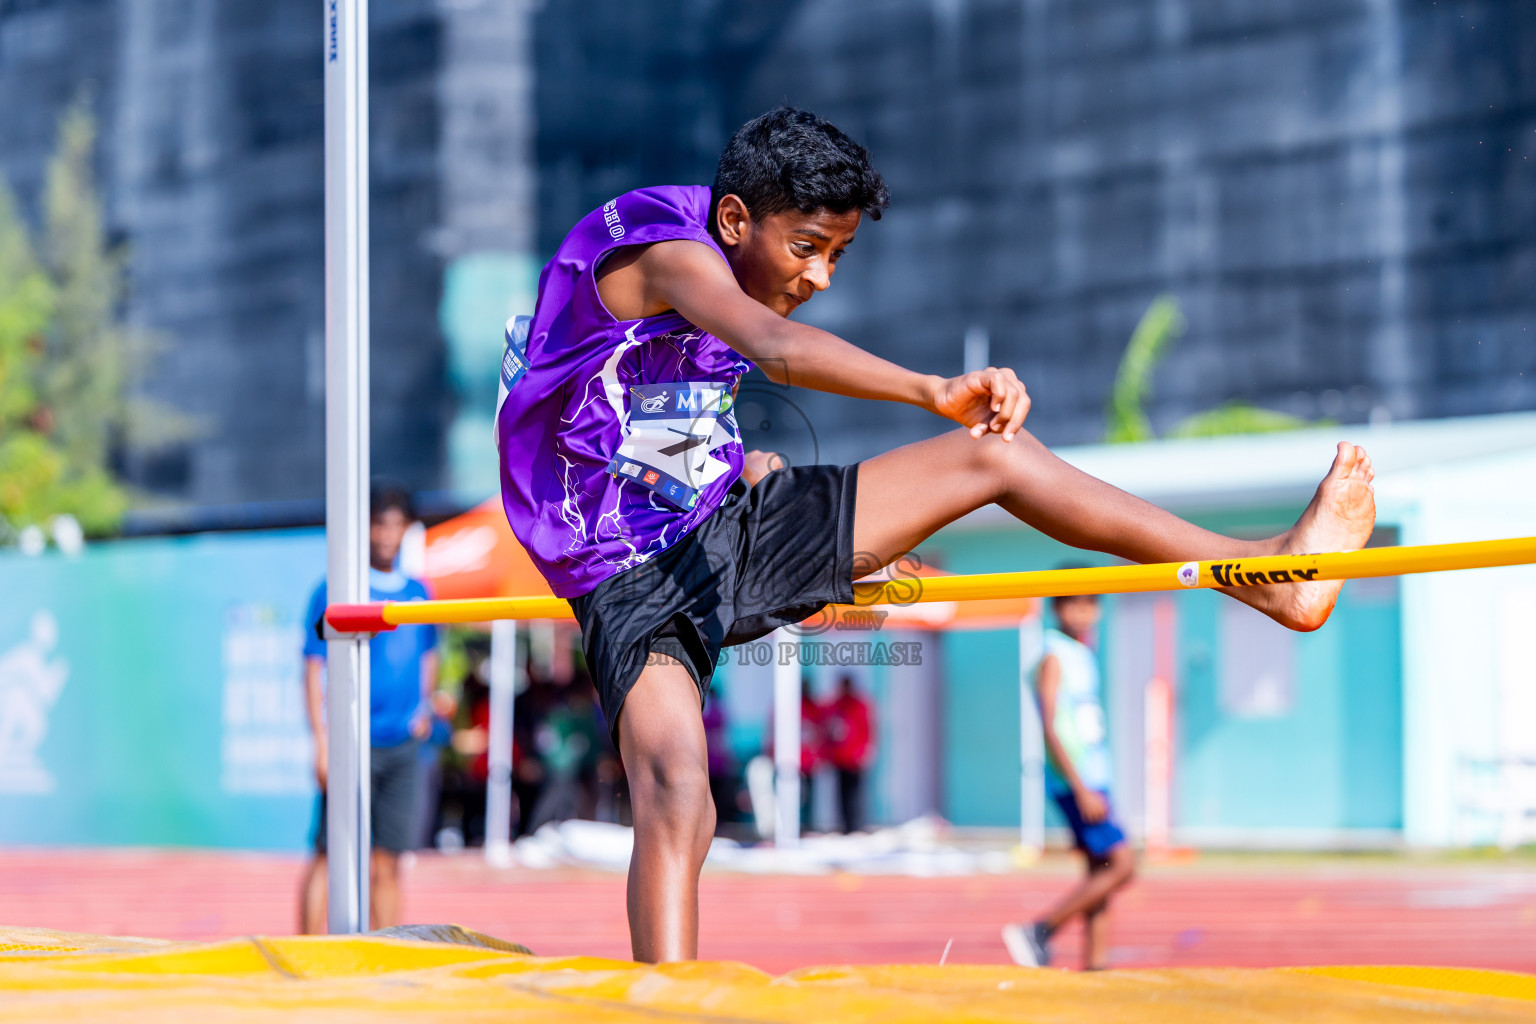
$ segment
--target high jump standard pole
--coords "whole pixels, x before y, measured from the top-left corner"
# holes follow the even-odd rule
[[[1045,800],[1044,779],[1045,753],[1042,726],[1033,682],[1036,668],[1043,656],[1044,641],[1042,616],[1037,615],[1022,621],[1018,629],[1019,670],[1021,798],[1020,850],[1027,861],[1032,861],[1043,853]]]
[[[799,637],[782,626],[767,637],[773,650],[773,713],[775,777],[775,808],[774,847],[782,849],[798,846],[800,838],[801,774],[801,673],[799,665]]]
[[[329,602],[365,601],[369,596],[367,543],[369,470],[369,335],[368,0],[325,0],[324,61],[326,424],[326,488],[327,586]],[[328,930],[334,934],[361,933],[369,922],[370,796],[369,693],[369,643],[357,635],[327,640],[328,809],[327,814]]]
[[[485,826],[483,843],[485,859],[493,866],[504,867],[511,864],[510,826],[513,762],[513,727],[516,669],[517,622],[510,620],[496,620],[491,623],[490,679],[487,764],[488,770]],[[531,815],[532,807],[524,812]]]

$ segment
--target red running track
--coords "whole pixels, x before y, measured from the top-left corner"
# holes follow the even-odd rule
[[[1528,861],[1446,865],[1340,860],[1232,861],[1148,868],[1117,904],[1115,962],[1121,966],[1268,966],[1335,963],[1471,966],[1536,972],[1536,866]],[[1046,904],[1074,878],[1072,864],[1063,856],[1029,873],[932,879],[841,875],[804,877],[709,874],[703,882],[702,956],[748,962],[776,974],[808,963],[937,962],[952,937],[948,963],[1003,963],[999,926]],[[192,939],[292,932],[300,861],[290,856],[181,851],[0,850],[0,923],[86,932]],[[628,957],[622,876],[594,871],[491,870],[474,854],[451,858],[423,854],[408,870],[404,907],[407,921],[454,923],[527,944],[538,953]],[[1076,965],[1079,947],[1075,932],[1058,942],[1059,963]]]

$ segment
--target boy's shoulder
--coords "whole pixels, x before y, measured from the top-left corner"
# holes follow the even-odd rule
[[[1047,628],[1045,632],[1045,642],[1047,654],[1054,653],[1054,650],[1069,650],[1086,649],[1086,645],[1058,628]]]
[[[708,186],[685,185],[660,185],[641,187],[622,194],[600,208],[606,222],[611,222],[610,208],[644,210],[657,217],[674,217],[702,224],[710,204],[711,190]],[[610,236],[614,233],[610,225]]]
[[[643,244],[668,238],[706,236],[711,193],[709,187],[663,185],[642,187],[621,194],[583,216],[568,233],[563,247],[592,247],[604,249],[633,244]]]

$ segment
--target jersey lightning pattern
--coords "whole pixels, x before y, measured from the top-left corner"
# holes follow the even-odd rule
[[[708,187],[664,187],[640,189],[618,197],[579,221],[541,274],[535,314],[509,321],[496,426],[504,507],[513,530],[558,597],[585,594],[607,577],[645,561],[689,533],[717,508],[742,468],[742,447],[732,404],[739,379],[752,365],[723,342],[673,312],[638,320],[615,320],[601,301],[594,276],[603,259],[618,247],[678,239],[702,242],[724,257],[706,229],[711,200]]]

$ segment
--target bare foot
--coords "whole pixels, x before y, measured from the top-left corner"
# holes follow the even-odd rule
[[[1305,511],[1290,531],[1277,539],[1276,554],[1305,554],[1352,551],[1363,548],[1373,529],[1376,515],[1372,483],[1374,476],[1371,460],[1363,448],[1341,441],[1334,462]],[[1343,580],[1272,585],[1260,588],[1232,588],[1223,591],[1248,603],[1288,628],[1299,631],[1315,631],[1327,621],[1336,603]]]

